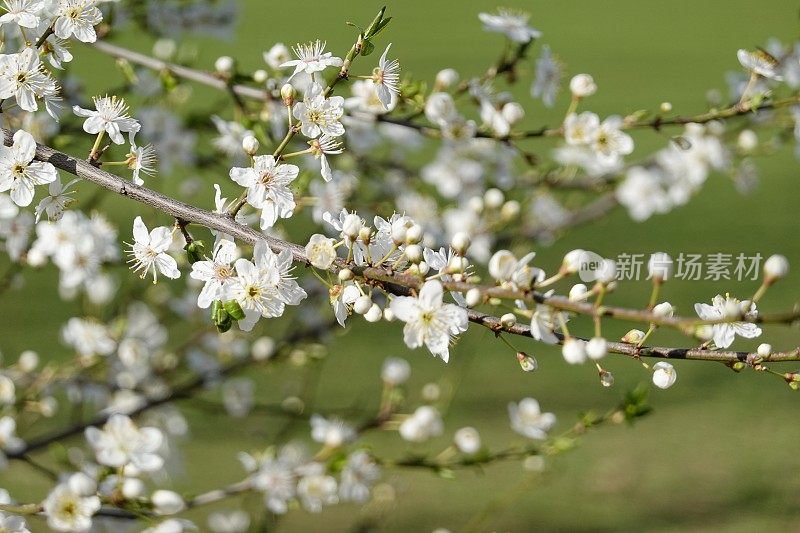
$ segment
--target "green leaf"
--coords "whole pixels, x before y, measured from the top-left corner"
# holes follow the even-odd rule
[[[205,250],[203,241],[195,240],[185,245],[184,248],[187,252],[187,255],[189,263],[192,264],[203,259],[204,252]]]
[[[371,33],[370,37],[373,37],[379,34],[389,23],[392,19],[392,17],[387,17],[389,18],[384,19],[380,22],[375,30]]]
[[[360,54],[362,56],[367,56],[371,54],[375,49],[375,47],[373,43],[368,39],[365,39],[362,44],[362,48]]]
[[[245,314],[236,300],[232,300],[224,303],[224,310],[232,319],[237,321],[245,319]]]
[[[371,37],[378,28],[381,22],[386,9],[385,5],[378,13],[369,25],[364,33],[366,38]]]

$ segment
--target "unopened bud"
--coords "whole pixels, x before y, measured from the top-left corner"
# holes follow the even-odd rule
[[[282,100],[285,106],[290,107],[294,104],[295,99],[296,95],[296,90],[292,85],[287,83],[282,86],[280,92]]]
[[[354,275],[354,273],[348,268],[342,268],[338,273],[338,279],[342,282],[344,282],[353,279]]]
[[[515,200],[511,200],[504,203],[501,209],[501,217],[506,221],[512,220],[518,217],[521,210],[521,207],[519,202]]]
[[[505,328],[509,328],[514,326],[517,322],[516,317],[513,313],[507,313],[501,316],[500,321],[501,325]]]
[[[465,232],[458,232],[453,235],[451,242],[451,247],[457,254],[461,255],[465,255],[469,248],[471,241],[469,234]]]
[[[405,255],[409,261],[415,264],[419,264],[423,258],[423,251],[420,245],[416,244],[410,244],[405,247],[404,252]]]
[[[222,56],[216,59],[214,66],[217,73],[228,75],[231,74],[234,68],[234,61],[232,57],[226,56]]]
[[[586,353],[589,358],[593,360],[598,360],[603,358],[607,353],[607,342],[605,338],[601,337],[593,337],[586,345]]]
[[[660,111],[663,113],[668,113],[672,111],[673,107],[671,103],[665,101],[660,104]]]
[[[371,241],[372,234],[372,230],[370,227],[364,226],[359,231],[358,237],[365,245],[369,245]]]
[[[772,346],[767,343],[763,343],[759,345],[757,349],[757,353],[760,357],[764,358],[768,356],[772,353]]]
[[[473,307],[478,306],[482,299],[482,295],[480,290],[476,288],[473,288],[468,290],[465,296],[466,303],[468,307]]]
[[[636,329],[631,329],[621,338],[622,342],[633,344],[637,344],[641,342],[644,338],[645,334],[643,331]]]
[[[262,69],[258,69],[260,70],[256,70],[253,74],[253,80],[257,83],[264,83],[267,81],[268,77],[268,73],[264,70]]]
[[[256,137],[248,135],[243,138],[242,142],[242,146],[246,154],[250,156],[254,156],[257,154],[260,147],[260,144]]]
[[[578,301],[582,300],[588,291],[588,289],[586,285],[582,283],[577,284],[573,285],[569,292],[568,297],[570,301]]]
[[[505,199],[503,192],[496,188],[490,188],[485,192],[484,197],[484,202],[486,207],[490,209],[497,209],[501,207]]]
[[[373,303],[369,310],[364,314],[364,318],[369,322],[378,322],[382,318],[383,314],[381,309],[378,305]]]
[[[411,244],[417,244],[422,241],[424,235],[424,231],[422,227],[418,224],[414,224],[407,229],[406,236],[406,243]]]
[[[769,284],[774,283],[774,282],[787,276],[789,272],[789,264],[788,260],[784,255],[776,254],[769,257],[764,264],[764,268],[765,282]]]
[[[443,89],[447,89],[459,82],[459,76],[458,72],[451,68],[447,68],[438,72],[435,79],[435,87],[434,92],[437,92]]]
[[[353,308],[354,312],[358,314],[363,315],[367,313],[370,309],[373,303],[370,297],[366,295],[362,295],[357,298],[354,303]]]
[[[527,372],[531,372],[537,370],[538,366],[538,361],[534,357],[529,355],[524,352],[517,352],[516,356],[521,367],[523,371]]]

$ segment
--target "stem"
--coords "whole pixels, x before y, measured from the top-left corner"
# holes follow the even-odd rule
[[[88,158],[92,162],[96,162],[99,156],[98,152],[103,139],[105,135],[105,130],[103,130],[98,133],[95,141]]]

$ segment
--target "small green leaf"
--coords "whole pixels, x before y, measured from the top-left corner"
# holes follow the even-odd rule
[[[189,263],[192,264],[203,259],[203,255],[205,250],[203,241],[198,240],[185,244],[184,248],[187,252],[187,255]]]
[[[237,321],[245,319],[245,314],[236,300],[232,300],[224,303],[224,310],[232,319]]]
[[[363,56],[367,56],[371,54],[375,49],[375,47],[373,43],[368,39],[364,40],[362,44],[362,48],[360,54]]]

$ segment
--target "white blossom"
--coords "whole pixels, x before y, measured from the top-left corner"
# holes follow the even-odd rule
[[[55,103],[58,99],[59,87],[42,65],[38,54],[31,48],[26,48],[18,54],[0,54],[0,99],[14,98],[21,109],[30,112],[38,111],[37,97],[44,100],[48,114],[57,119],[55,111]]]
[[[231,264],[236,258],[236,246],[234,242],[223,238],[215,246],[211,260],[196,261],[192,266],[191,278],[206,282],[198,295],[197,304],[202,309],[208,308],[214,300],[226,301],[231,299],[231,290],[235,273]]]
[[[140,272],[140,277],[144,278],[152,270],[154,284],[157,280],[157,271],[170,278],[175,279],[181,277],[176,260],[167,253],[173,239],[173,234],[171,229],[163,226],[154,228],[150,233],[141,218],[137,215],[133,225],[134,244],[131,245],[130,252],[132,256],[129,262],[134,272]]]
[[[136,134],[141,126],[137,120],[128,116],[129,107],[122,98],[115,96],[93,97],[96,110],[89,110],[74,105],[73,112],[80,117],[86,117],[83,126],[84,131],[91,134],[107,133],[113,142],[118,145],[125,143],[122,133]]]
[[[541,36],[541,32],[528,26],[529,15],[527,13],[505,9],[499,9],[496,14],[480,13],[479,18],[484,25],[484,30],[492,32],[502,33],[513,41],[520,43],[526,43]]]
[[[102,430],[95,427],[86,428],[85,435],[87,440],[94,450],[99,463],[105,465],[117,468],[130,465],[142,471],[149,472],[158,470],[164,465],[164,459],[157,453],[164,439],[162,432],[158,429],[153,427],[137,427],[129,417],[121,414],[115,414],[109,418]]]
[[[333,137],[339,137],[346,132],[340,121],[344,113],[344,97],[338,96],[326,97],[320,84],[312,83],[306,92],[304,100],[295,104],[292,115],[301,122],[301,133],[307,137],[316,138],[323,134]]]
[[[59,484],[49,493],[43,504],[43,511],[47,518],[47,525],[54,530],[59,531],[82,533],[90,530],[92,526],[92,517],[101,507],[100,499],[96,496],[85,497],[75,493],[65,484]]]
[[[356,434],[355,429],[349,424],[342,420],[335,418],[325,418],[317,414],[311,416],[310,422],[312,430],[311,435],[313,440],[332,448],[339,447],[355,438]]]
[[[442,284],[436,280],[430,280],[425,282],[417,297],[410,297],[406,296],[396,297],[391,301],[390,308],[395,317],[405,322],[404,333],[404,341],[409,348],[418,348],[424,344],[431,352],[435,356],[441,357],[446,363],[449,359],[449,345],[452,338],[461,332],[466,331],[468,322],[466,310],[456,305],[442,303],[443,291]]]
[[[298,305],[307,295],[290,274],[292,267],[292,255],[288,249],[276,255],[270,248],[266,241],[260,240],[255,245],[252,262],[243,258],[236,259],[235,266],[237,276],[233,284],[231,296],[238,302],[245,314],[245,319],[238,322],[242,331],[250,331],[260,317],[270,318],[283,315],[285,305]]]
[[[717,295],[712,300],[712,305],[701,303],[695,303],[695,311],[702,320],[718,320],[729,319],[739,316],[753,318],[757,316],[756,303],[748,301],[741,301],[726,294],[726,296]],[[754,338],[760,336],[762,331],[756,324],[749,322],[732,321],[712,324],[714,344],[719,348],[728,348],[733,342],[736,335],[748,338]]]
[[[538,401],[532,398],[525,398],[518,403],[510,403],[508,407],[509,414],[512,429],[518,433],[532,439],[542,440],[547,438],[547,432],[555,425],[556,419],[554,413],[542,413]]]
[[[677,377],[677,373],[672,364],[662,361],[653,364],[653,371],[652,382],[658,387],[662,389],[666,389],[672,386],[676,381]]]
[[[3,0],[6,11],[0,18],[0,25],[10,23],[14,23],[22,27],[29,28],[36,28],[40,22],[40,15],[44,7],[44,0]]]
[[[298,59],[294,60],[290,60],[280,64],[280,68],[291,67],[296,67],[289,79],[293,78],[297,73],[304,72],[313,76],[316,72],[320,72],[328,67],[338,67],[342,66],[343,62],[341,58],[333,56],[331,52],[323,52],[327,43],[318,40],[305,44],[299,44],[292,49]]]
[[[96,41],[97,37],[94,27],[102,21],[102,14],[96,6],[96,0],[59,0],[59,6],[56,13],[57,17],[54,23],[54,31],[57,37],[63,39],[67,39],[74,35],[76,39],[88,43]]]
[[[279,218],[290,218],[296,205],[289,184],[297,178],[300,169],[295,165],[289,164],[278,164],[272,155],[253,157],[253,167],[244,168],[235,167],[230,170],[230,178],[240,185],[247,188],[247,202],[254,207],[261,210],[261,229],[271,228]]]
[[[48,162],[34,161],[36,149],[36,143],[31,134],[23,130],[19,130],[14,134],[12,147],[0,146],[0,192],[10,191],[10,198],[19,206],[29,206],[34,198],[34,186],[54,182],[58,176],[54,166]]]

